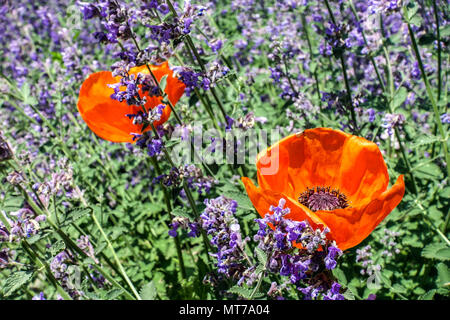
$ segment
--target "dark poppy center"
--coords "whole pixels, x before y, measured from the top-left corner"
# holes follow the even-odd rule
[[[340,193],[338,189],[331,189],[331,187],[317,187],[309,188],[308,186],[307,190],[302,193],[298,199],[299,202],[307,207],[314,212],[320,210],[325,210],[330,211],[335,209],[344,208],[349,206],[347,198],[344,194]]]

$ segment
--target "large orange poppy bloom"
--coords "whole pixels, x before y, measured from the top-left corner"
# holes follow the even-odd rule
[[[330,230],[328,237],[336,242],[339,248],[343,250],[356,246],[368,236],[375,228],[401,201],[405,191],[403,176],[399,176],[395,184],[388,190],[389,178],[387,168],[380,151],[376,144],[363,138],[328,128],[316,128],[288,136],[259,154],[257,158],[257,176],[259,187],[255,186],[249,178],[243,177],[242,179],[249,197],[259,214],[264,217],[271,205],[277,205],[280,198],[286,199],[286,207],[290,207],[290,213],[285,217],[297,221],[308,220],[313,227],[326,227]]]
[[[142,107],[138,106],[128,105],[126,101],[120,102],[111,98],[115,90],[107,85],[109,85],[120,82],[120,77],[113,77],[112,72],[106,71],[101,71],[90,75],[83,83],[81,87],[77,107],[83,119],[91,130],[100,137],[106,140],[114,142],[133,142],[132,132],[138,134],[142,133],[142,125],[133,123],[126,114],[136,114],[140,111],[142,111]],[[167,60],[163,64],[156,66],[150,66],[150,68],[159,82],[164,75],[168,75],[166,85],[165,92],[173,106],[176,104],[183,94],[185,89],[185,85],[173,75],[173,71],[169,67]],[[161,104],[162,97],[151,97],[146,93],[147,100],[145,107],[147,111]],[[171,112],[170,106],[166,106],[163,110],[160,120],[153,123],[157,126],[167,121]],[[129,74],[137,75],[138,73],[149,74],[146,65],[130,69]],[[140,91],[141,97],[145,95]],[[149,126],[145,131],[150,130]],[[123,86],[122,90],[126,90]]]

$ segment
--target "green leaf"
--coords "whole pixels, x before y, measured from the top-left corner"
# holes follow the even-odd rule
[[[441,262],[436,267],[438,274],[437,283],[438,287],[447,287],[447,289],[450,285],[450,271],[446,264],[445,264]]]
[[[367,287],[369,290],[373,290],[376,291],[381,289],[382,287],[380,283],[382,280],[381,281],[381,276],[378,271],[374,274],[373,274],[368,278],[367,283]]]
[[[90,300],[102,300],[103,295],[101,298],[97,293],[93,292],[85,292],[84,295]]]
[[[420,168],[415,169],[416,175],[417,176],[421,178],[430,179],[442,178],[442,172],[439,166],[433,163],[428,163],[428,164],[418,167]]]
[[[410,236],[405,238],[403,242],[403,244],[414,247],[415,248],[423,248],[423,244],[419,237],[415,234],[411,234]],[[413,226],[412,224],[411,226],[407,226],[410,228],[414,227]]]
[[[450,247],[444,244],[428,244],[422,251],[422,256],[429,259],[434,259],[441,260],[443,261],[450,260]]]
[[[144,300],[155,300],[157,295],[156,287],[155,286],[152,280],[150,282],[143,286],[140,291],[139,293],[140,297]]]
[[[334,268],[332,272],[334,276],[335,276],[339,283],[345,286],[347,285],[347,279],[344,272],[340,269],[338,268]]]
[[[442,26],[440,28],[440,34],[441,38],[442,38],[450,36],[450,24],[446,24],[448,25]]]
[[[236,285],[229,289],[228,292],[231,293],[236,294],[244,298],[245,299],[250,299],[252,295],[254,289],[250,289],[242,287]],[[264,295],[263,293],[259,292],[258,292],[252,297],[257,299],[263,297]]]
[[[127,232],[129,230],[125,227],[121,226],[116,226],[112,228],[111,228],[109,232],[108,231],[108,235],[111,241],[113,241],[115,240],[122,235],[122,234]]]
[[[189,220],[193,221],[195,218],[192,211],[186,208],[177,207],[172,210],[172,215],[189,219]]]
[[[27,240],[29,244],[33,244],[47,237],[52,234],[54,234],[54,232],[49,232],[47,233],[42,230],[40,230],[40,232],[34,235],[33,235],[27,239]]]
[[[392,286],[392,290],[397,293],[405,293],[407,292],[406,288],[399,284],[395,284]]]
[[[249,199],[246,193],[241,192],[233,190],[225,189],[222,194],[226,197],[230,198],[236,201],[241,209],[248,210],[253,210],[253,205]]]
[[[436,291],[437,290],[433,289],[424,294],[419,297],[418,300],[432,300],[436,292]]]
[[[440,137],[438,137],[433,135],[429,135],[427,136],[422,136],[416,139],[417,142],[411,145],[410,148],[413,149],[414,149],[421,146],[426,145],[432,144],[440,141]]]
[[[349,289],[353,295],[360,300],[361,300],[361,297],[359,296],[357,286],[358,288],[359,282],[359,280],[355,278],[352,279],[352,280],[347,287],[348,287],[348,291]],[[357,284],[358,282],[358,285],[355,284]]]
[[[395,110],[395,109],[403,104],[407,97],[408,93],[405,87],[400,87],[400,89],[399,89],[394,97],[392,104],[393,109]]]
[[[382,273],[379,273],[379,277],[383,284],[384,283],[387,287],[391,287],[392,285],[391,280],[387,276]]]
[[[413,17],[412,17],[409,22],[414,25],[418,27],[420,27],[422,25],[423,21],[421,17],[417,15]]]
[[[165,145],[166,149],[171,149],[178,144],[180,144],[180,140],[178,139],[172,139],[170,140],[166,142],[165,141]]]
[[[32,96],[30,87],[28,83],[26,81],[21,88],[20,91],[24,104],[31,105],[33,106],[38,104],[38,103],[37,99],[33,96]]]
[[[355,296],[350,288],[348,288],[343,294],[344,298],[347,300],[355,300]]]
[[[60,240],[58,240],[53,244],[51,245],[50,250],[51,254],[54,256],[58,254],[66,248],[64,241]]]
[[[258,261],[262,266],[266,266],[268,258],[267,254],[262,250],[258,247],[256,247],[255,251]]]
[[[407,20],[408,21],[413,17],[415,16],[419,8],[419,6],[414,2],[416,1],[410,1],[405,7],[406,11],[405,9],[406,14],[405,17]]]
[[[9,296],[19,289],[21,287],[28,281],[32,278],[33,273],[30,271],[19,271],[11,273],[5,281],[3,286],[3,290],[2,290],[5,297]]]
[[[439,195],[443,198],[446,199],[450,198],[450,187],[446,186],[448,187],[446,187],[443,189],[442,190]]]
[[[19,195],[12,195],[8,196],[1,205],[1,210],[8,212],[16,211],[23,207],[22,206],[24,201],[24,200],[23,196]]]
[[[168,289],[168,285],[166,281],[165,282],[164,274],[161,272],[155,272],[153,275],[153,279],[152,281],[154,284],[156,288],[156,290],[160,298],[164,300],[167,299],[168,299],[167,293]]]
[[[61,53],[59,52],[57,52],[53,51],[55,52],[50,52],[51,57],[52,55],[53,60],[61,63],[63,62],[63,57]]]
[[[85,216],[89,215],[93,210],[93,209],[89,207],[87,208],[80,208],[72,209],[66,212],[64,221],[60,224],[61,228],[72,224]]]

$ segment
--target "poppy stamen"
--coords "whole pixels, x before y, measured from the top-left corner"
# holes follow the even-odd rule
[[[311,188],[307,187],[306,191],[303,192],[298,199],[299,202],[307,207],[314,212],[319,210],[323,210],[330,211],[336,209],[343,209],[349,206],[348,202],[347,197],[343,194],[337,189],[331,189],[331,187],[319,187]]]

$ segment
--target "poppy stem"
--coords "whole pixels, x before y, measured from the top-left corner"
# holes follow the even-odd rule
[[[97,219],[94,212],[92,212],[92,216],[91,214],[93,220],[107,244],[114,258],[114,259],[126,281],[133,293],[137,300],[142,300],[142,299],[131,281],[126,273],[126,272],[117,255],[115,250],[100,224]]]
[[[307,41],[310,55],[310,57],[313,57],[313,53],[311,41],[309,34],[308,28],[305,16],[306,15],[302,14],[301,17],[302,24]],[[315,81],[316,89],[318,98],[318,102],[320,108],[321,106],[321,97],[319,83],[317,72],[317,65],[314,69],[313,74]]]
[[[198,88],[194,87],[194,92],[204,107],[213,123],[213,125],[217,130],[221,130],[220,129],[218,125],[217,120],[214,115],[211,105],[208,103],[200,92]],[[179,55],[175,53],[174,55],[182,67],[184,64],[182,60],[179,56]],[[190,50],[189,53],[191,54]]]
[[[285,68],[285,74],[288,81],[289,85],[291,88],[294,94],[298,97],[298,92],[296,88],[294,86],[291,79],[289,72],[288,65],[287,61],[285,57],[282,58]]]
[[[184,41],[188,48],[190,48],[203,72],[206,73],[207,71],[205,66],[189,34],[188,34],[184,36]],[[221,101],[218,96],[216,91],[214,87],[210,87],[210,91],[214,98],[223,116],[225,123],[227,122],[227,115],[225,111],[224,107]],[[167,0],[167,3],[172,14],[176,17],[178,17],[178,15],[170,0]]]
[[[386,62],[387,74],[387,81],[388,87],[384,86],[385,91],[384,95],[389,112],[389,113],[393,114],[394,112],[392,105],[395,93],[394,79],[391,65],[389,53],[387,49],[386,43],[387,42],[383,41],[383,49]],[[406,153],[405,147],[400,135],[400,132],[397,126],[394,126],[394,130],[395,136],[399,144],[401,154],[407,168],[408,173],[410,177],[412,183],[413,191],[417,196],[418,192],[418,189],[411,165]],[[380,28],[383,29],[383,21],[381,13],[380,16]],[[385,36],[383,31],[384,38]]]
[[[186,184],[184,180],[182,184],[183,189],[185,192],[188,199],[188,201],[194,214],[196,220],[200,221],[200,214],[195,204],[195,201],[190,190]],[[201,233],[205,247],[206,253],[207,258],[210,263],[212,263],[210,256],[208,253],[208,249],[210,248],[210,245],[207,237],[205,232],[201,227]],[[163,142],[162,148],[163,152],[171,167],[175,168],[176,167],[169,154]],[[153,123],[150,123],[154,133],[158,139],[162,140],[158,132],[154,126]]]
[[[177,235],[177,236],[173,238],[175,243],[178,258],[180,266],[180,272],[183,279],[187,278],[186,274],[185,265],[183,257],[178,234]],[[160,181],[161,188],[162,186],[166,206],[170,219],[173,220],[172,209],[171,203],[170,200],[167,189]],[[158,176],[162,174],[162,172],[157,161],[154,157],[150,157],[152,164],[157,172]]]
[[[436,22],[436,29],[437,35],[436,33],[438,45],[437,50],[437,58],[438,70],[437,79],[438,83],[437,102],[439,103],[441,99],[442,83],[442,46],[440,32],[440,24],[438,12],[437,2],[438,1],[434,0],[432,1],[434,14]],[[436,143],[432,143],[432,153],[431,157],[434,157],[436,149]],[[435,122],[433,130],[433,134],[436,135],[438,130],[438,126]]]
[[[155,75],[151,69],[148,63],[145,63],[146,67],[148,70],[153,80],[157,86],[160,94],[163,98],[166,96],[165,92],[162,90],[160,84]],[[167,98],[167,102],[178,123],[181,125],[182,123],[180,116],[178,114],[175,109],[173,104],[172,103],[169,98]],[[132,27],[127,24],[131,32],[131,39],[132,39],[135,46],[139,53],[143,52],[142,51],[131,28]],[[121,44],[119,40],[118,43],[122,50],[125,50],[122,44]]]
[[[383,92],[386,92],[386,88],[380,72],[378,67],[374,59],[373,53],[369,51],[368,56],[377,76],[378,81],[380,85],[383,90]],[[355,17],[358,22],[360,21],[359,17],[352,0],[350,0],[350,7]],[[361,29],[361,32],[364,43],[367,48],[369,48],[369,45],[365,34],[364,29]]]
[[[219,126],[218,125],[217,120],[214,116],[213,110],[207,95],[205,95],[205,97],[202,96],[198,88],[194,88],[194,91],[197,96],[207,111],[212,121],[214,126],[220,135],[222,139],[224,138],[223,134]],[[183,66],[183,62],[177,54],[175,54],[175,56],[182,66]],[[239,172],[237,172],[233,166],[230,166],[231,171],[233,171],[237,174],[239,174]],[[242,165],[240,166],[245,173],[246,170],[244,164],[240,164]],[[188,50],[189,55],[191,56],[193,61],[194,61],[191,50]],[[225,123],[227,123],[226,114],[225,116]],[[208,169],[210,168],[206,166]],[[205,100],[206,97],[206,102]]]
[[[413,48],[419,67],[422,78],[425,85],[427,94],[432,106],[435,117],[435,123],[437,126],[441,137],[442,147],[446,164],[447,172],[447,176],[450,176],[450,159],[448,151],[446,133],[443,127],[441,122],[439,110],[431,87],[426,73],[424,67],[414,33],[409,22],[407,22],[408,30]],[[406,7],[407,6],[403,7],[405,16],[406,11]]]
[[[359,129],[357,125],[355,110],[354,109],[352,97],[351,90],[348,77],[346,64],[344,58],[344,52],[340,52],[342,53],[339,53],[339,59],[341,64],[347,96],[350,109],[351,120],[353,123],[353,130],[355,133],[359,133]],[[335,18],[331,8],[329,4],[328,0],[324,0],[331,19],[333,24],[337,26]]]

